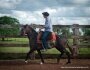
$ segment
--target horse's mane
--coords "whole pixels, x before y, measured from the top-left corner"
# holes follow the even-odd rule
[[[38,34],[34,29],[34,28],[29,25],[24,25],[24,29],[25,28],[28,26],[30,29],[32,33],[37,34]]]
[[[29,26],[32,32],[37,33],[34,28],[33,28],[30,26]]]

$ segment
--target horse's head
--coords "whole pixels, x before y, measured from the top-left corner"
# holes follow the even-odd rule
[[[27,35],[30,31],[31,33],[31,27],[28,25],[24,25],[21,29],[21,35]]]

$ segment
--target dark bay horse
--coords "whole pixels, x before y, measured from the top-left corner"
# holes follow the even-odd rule
[[[41,49],[39,44],[38,46],[37,39],[38,34],[31,26],[27,25],[24,25],[21,30],[21,35],[23,35],[27,34],[28,40],[29,38],[29,43],[30,47],[33,46],[27,54],[25,61],[27,61],[32,52],[37,51],[40,57],[42,63],[44,63],[44,60],[42,56],[41,50],[42,48]],[[56,46],[53,48],[55,48],[60,52],[62,53],[60,54],[59,55],[57,59],[57,63],[59,63],[60,59],[64,53],[68,56],[67,57],[68,60],[66,64],[71,63],[71,59],[70,61],[71,57],[70,59],[70,54],[66,49],[61,43],[61,40],[57,34],[56,37]]]

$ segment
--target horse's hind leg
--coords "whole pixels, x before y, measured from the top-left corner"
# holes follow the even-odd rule
[[[68,62],[65,64],[71,63],[70,57],[70,53],[65,49],[64,50],[60,50],[57,48],[56,47],[57,50],[61,52],[62,53],[58,56],[57,61],[58,64],[60,60],[60,59],[64,53],[66,54],[68,58]]]
[[[57,61],[58,64],[60,61],[60,59],[64,53],[65,52],[60,52],[62,53],[58,56]]]
[[[59,55],[57,59],[57,63],[59,63],[60,59],[64,53],[65,52],[58,47],[55,48],[60,52],[62,53],[60,54]]]
[[[44,63],[44,59],[43,58],[40,50],[37,50],[38,53],[40,57],[42,62],[41,63],[41,64]]]
[[[65,64],[71,63],[70,53],[66,50],[65,51],[65,52],[68,58],[68,62]]]

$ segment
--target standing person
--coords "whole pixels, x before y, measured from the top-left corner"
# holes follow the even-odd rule
[[[53,31],[51,19],[50,20],[49,13],[48,12],[44,12],[42,13],[44,18],[45,18],[45,23],[44,28],[45,28],[42,38],[42,42],[44,49],[47,49],[48,45],[47,41],[47,37],[49,34],[50,33]]]

